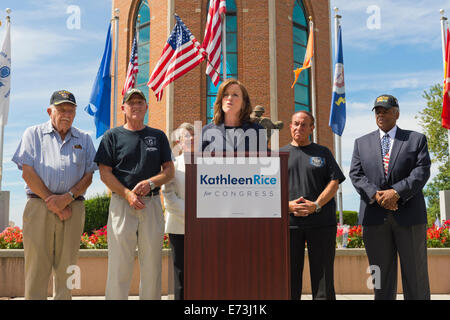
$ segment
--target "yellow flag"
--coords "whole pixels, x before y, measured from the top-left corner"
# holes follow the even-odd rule
[[[313,56],[314,52],[314,41],[313,32],[311,29],[309,36],[307,45],[306,52],[304,59],[303,66],[293,71],[295,74],[295,78],[294,82],[291,87],[292,89],[296,83],[301,72],[306,69],[311,67],[311,60]]]

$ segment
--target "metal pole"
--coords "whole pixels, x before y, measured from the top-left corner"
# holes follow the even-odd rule
[[[174,118],[173,114],[174,106],[174,83],[176,82],[171,82],[166,88],[166,131],[169,136],[173,130],[173,124]],[[170,35],[173,27],[175,23],[175,0],[168,0],[167,21],[167,30],[166,28],[167,35],[167,39]]]
[[[2,120],[0,132],[0,191],[3,189],[1,189],[3,174],[3,159],[4,139],[4,121]],[[6,27],[6,32],[8,32],[8,28],[10,24],[10,17],[11,9],[7,8],[6,11],[7,15],[6,20],[7,20]],[[7,36],[7,34],[6,33],[5,36],[5,40]]]
[[[118,52],[119,30],[119,15],[120,11],[117,7],[114,11],[115,35],[114,33],[115,51],[114,73],[114,90],[113,95],[114,99],[113,106],[113,127],[117,127],[117,95],[118,79],[117,75],[118,71]]]
[[[440,9],[441,17],[440,22],[441,20],[441,26],[442,46],[443,57],[444,73],[444,78],[446,75],[446,68],[445,64],[446,58],[446,54],[447,54],[445,50],[446,44],[446,37],[445,26],[447,22],[448,18],[444,16],[445,11],[442,9]],[[448,140],[449,156],[450,158],[450,130],[447,131],[448,135]],[[449,77],[447,77],[446,81],[448,81]],[[447,62],[450,63],[450,61]]]
[[[3,152],[4,134],[4,128],[3,124],[1,124],[0,137],[0,191],[2,190],[1,187],[2,183],[3,171]]]
[[[445,26],[447,19],[448,18],[444,16],[445,11],[442,9],[440,9],[441,19],[440,17],[441,27],[441,34],[442,46],[443,64],[444,68],[445,68],[446,53],[445,51],[446,43],[446,39]],[[444,76],[445,76],[446,69],[445,71],[444,69]]]
[[[335,153],[337,157],[337,162],[342,171],[342,149],[341,136],[334,134],[336,143],[335,149]],[[340,20],[341,16],[337,14],[339,10],[336,6],[334,9],[335,13],[335,33],[334,31],[335,38],[334,42],[335,48],[335,58],[338,54],[338,31],[340,24]],[[339,223],[342,227],[343,223],[343,198],[342,185],[339,185],[338,194],[338,200],[339,219]]]
[[[224,81],[227,77],[227,69],[226,67],[227,65],[226,60],[227,62],[226,43],[227,43],[226,38],[226,15],[224,12],[222,15],[222,52],[223,58],[222,62],[223,66],[223,79]]]
[[[135,28],[136,45],[137,45],[136,49],[138,52],[138,57],[139,55],[139,49],[138,51],[139,45],[138,47],[139,41],[139,33],[140,29],[139,29],[141,22],[141,16],[139,13],[137,20],[137,26],[139,27]]]
[[[311,107],[313,116],[317,119],[316,103],[315,86],[315,62],[314,53],[313,55],[311,59],[311,95],[312,93]],[[309,22],[310,32],[313,33],[313,38],[314,36],[314,24],[312,20],[312,19],[311,15],[309,18]],[[313,133],[313,142],[317,143],[318,142],[317,135],[317,127],[315,127]],[[313,47],[313,52],[314,52],[314,48]]]

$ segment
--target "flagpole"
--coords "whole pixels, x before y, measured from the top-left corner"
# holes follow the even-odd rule
[[[335,38],[334,42],[335,48],[335,58],[338,54],[338,31],[340,24],[340,20],[341,16],[338,13],[339,9],[336,7],[334,8],[335,14],[335,28],[334,32]],[[337,157],[337,162],[342,171],[342,149],[341,136],[334,134],[335,139],[336,143],[335,148],[335,153]],[[342,227],[343,225],[343,197],[342,184],[340,184],[338,191],[338,198],[339,222]]]
[[[3,169],[3,159],[4,139],[4,119],[2,119],[2,123],[0,125],[1,126],[0,133],[0,191],[2,190],[1,185],[2,187]],[[7,14],[6,19],[7,23],[6,24],[6,30],[8,30],[8,26],[10,25],[10,17],[11,9],[7,8],[6,11]],[[5,37],[6,39],[7,35],[5,32]],[[1,225],[1,221],[0,223]]]
[[[114,98],[113,106],[113,127],[117,127],[117,95],[118,79],[117,75],[118,71],[118,52],[119,30],[119,15],[120,11],[117,7],[114,11],[114,18],[113,16],[115,27],[114,37],[115,47],[115,51],[114,72],[114,90],[113,94]]]
[[[1,124],[0,137],[1,144],[0,145],[0,191],[2,190],[1,185],[2,187],[3,168],[3,153],[4,135],[4,126],[5,125]]]
[[[223,80],[224,82],[227,77],[227,70],[226,66],[227,66],[226,60],[227,62],[226,43],[226,15],[224,12],[222,15],[222,22],[223,20],[222,27],[222,48],[223,62],[222,60],[223,68]]]
[[[139,13],[137,20],[137,22],[138,28],[135,28],[135,34],[137,47],[136,49],[138,53],[138,57],[139,55],[138,45],[139,41],[139,29],[141,21],[141,16]],[[137,81],[136,82],[137,84]]]
[[[440,9],[441,19],[440,17],[441,25],[441,31],[442,49],[443,61],[443,65],[445,65],[445,64],[446,56],[445,58],[446,53],[445,50],[446,42],[445,25],[448,19],[444,15],[446,10]],[[445,73],[445,70],[444,71]]]
[[[3,175],[3,160],[4,138],[4,126],[7,121],[5,118],[5,114],[9,110],[2,110],[2,119],[0,133],[1,134],[0,139],[0,231],[4,230],[9,224],[10,198],[10,191],[1,191],[2,189],[1,187]],[[7,14],[6,19],[6,31],[4,41],[8,41],[7,48],[6,47],[8,58],[10,59],[11,50],[10,43],[10,38],[6,40],[10,35],[10,17],[11,9],[7,8],[6,11]],[[11,87],[11,83],[9,78],[9,91]],[[5,107],[9,108],[9,102]]]
[[[313,117],[317,119],[316,103],[315,86],[315,61],[314,54],[311,58],[311,87],[312,99],[311,104]],[[309,21],[310,33],[312,33],[314,38],[314,24],[310,15],[309,17]],[[317,127],[316,125],[313,131],[313,142],[317,143],[318,142],[317,137]],[[314,52],[314,47],[313,50]]]
[[[448,18],[444,16],[445,11],[442,9],[440,9],[441,19],[440,18],[441,24],[441,28],[442,48],[443,55],[444,75],[445,78],[446,74],[445,65],[446,55],[445,49],[446,45],[446,39],[445,26],[447,23]],[[449,156],[450,158],[450,130],[447,130],[448,136],[448,140]]]

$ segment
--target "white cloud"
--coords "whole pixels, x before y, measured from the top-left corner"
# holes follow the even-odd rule
[[[412,72],[373,73],[369,74],[361,73],[357,73],[347,74],[346,81],[346,88],[350,89],[352,92],[356,92],[366,90],[385,92],[391,92],[397,89],[420,89],[427,88],[442,81],[442,70],[419,70]]]
[[[41,29],[19,26],[15,26],[11,30],[11,40],[12,46],[11,50],[12,56],[12,67],[27,68],[41,62],[45,59],[59,54],[70,47],[71,43],[75,41],[77,38],[60,35],[54,32]]]
[[[441,46],[441,37],[439,23],[440,16],[439,11],[440,8],[450,8],[450,0],[435,1],[423,0],[418,1],[398,0],[361,0],[357,1],[339,0],[331,0],[331,8],[336,7],[340,9],[339,14],[342,16],[341,23],[345,30],[344,39],[352,46],[368,50],[384,50],[380,44],[397,45],[409,44],[427,46],[431,46],[437,48]],[[365,11],[371,6],[377,6],[380,11],[380,29],[369,29],[367,26],[367,20],[373,16],[373,11],[369,12]]]

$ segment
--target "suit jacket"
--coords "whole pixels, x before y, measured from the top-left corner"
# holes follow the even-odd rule
[[[365,225],[372,225],[383,224],[387,213],[391,213],[400,225],[406,225],[422,224],[427,222],[426,207],[422,190],[430,175],[431,162],[428,150],[426,137],[420,133],[398,128],[391,152],[387,176],[385,176],[382,161],[382,155],[379,130],[377,130],[355,140],[354,148],[350,171],[350,178],[355,188],[360,195],[360,208],[359,223]],[[385,190],[394,188],[400,196],[397,211],[390,211],[381,207],[377,202],[372,200],[377,190]]]

